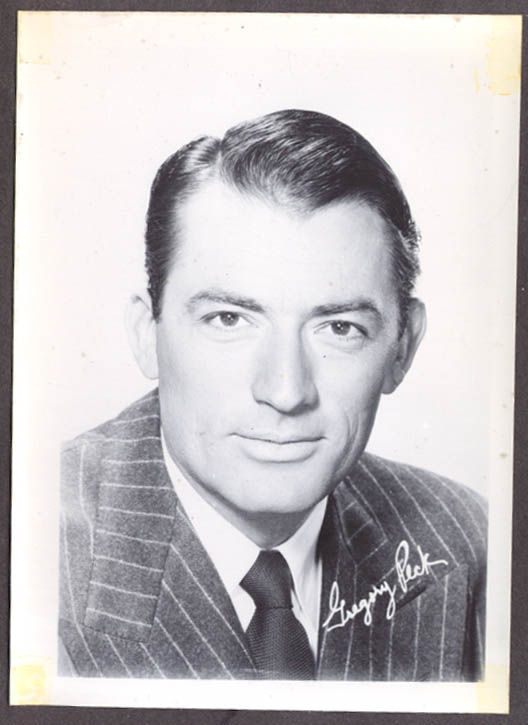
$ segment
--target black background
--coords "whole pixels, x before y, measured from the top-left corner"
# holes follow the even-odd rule
[[[452,723],[528,723],[528,480],[528,242],[528,91],[528,0],[493,2],[462,0],[458,2],[440,0],[396,2],[387,0],[192,0],[170,2],[166,0],[76,0],[20,2],[0,0],[0,378],[0,554],[2,565],[0,572],[0,670],[1,674],[0,722],[46,725],[50,723],[114,725],[118,723],[149,725],[179,724],[232,725],[275,723],[293,725],[300,723],[331,725],[346,723],[402,725],[428,722],[434,725]],[[12,329],[14,171],[15,151],[16,35],[18,10],[174,11],[376,13],[523,14],[523,77],[521,101],[521,155],[519,187],[519,237],[518,254],[515,435],[513,531],[512,635],[510,715],[481,715],[378,713],[286,712],[241,711],[44,707],[9,707],[9,594]]]

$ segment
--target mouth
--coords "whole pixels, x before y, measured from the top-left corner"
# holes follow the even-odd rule
[[[292,462],[301,461],[312,456],[315,452],[319,443],[323,440],[323,436],[292,436],[280,437],[275,434],[268,433],[250,434],[239,434],[235,434],[239,440],[244,451],[248,457],[261,462]]]
[[[321,439],[321,436],[306,436],[298,437],[294,436],[288,437],[278,437],[271,434],[240,434],[239,432],[238,436],[244,439],[272,443],[278,445],[287,445],[299,443],[315,442]]]

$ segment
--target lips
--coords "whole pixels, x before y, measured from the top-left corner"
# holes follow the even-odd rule
[[[301,461],[312,456],[323,438],[322,436],[298,435],[278,436],[272,433],[252,433],[251,434],[241,433],[236,434],[242,448],[248,457],[261,462],[290,462]]]
[[[313,435],[297,435],[277,436],[276,433],[236,433],[239,437],[247,439],[272,443],[279,445],[285,445],[297,443],[314,442],[321,439],[323,436]]]

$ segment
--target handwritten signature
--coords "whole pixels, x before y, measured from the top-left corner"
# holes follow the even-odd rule
[[[366,626],[370,626],[372,622],[373,610],[378,598],[384,595],[388,595],[388,602],[385,615],[387,620],[392,620],[396,610],[396,594],[399,587],[404,594],[408,591],[409,583],[420,577],[431,574],[434,566],[449,564],[445,559],[430,561],[430,554],[424,552],[418,544],[417,550],[420,560],[418,564],[410,565],[409,560],[410,549],[407,540],[402,540],[398,546],[395,555],[396,584],[392,585],[385,579],[378,585],[372,586],[367,596],[349,606],[344,599],[340,597],[339,584],[334,580],[331,589],[329,599],[329,614],[322,626],[329,632],[333,629],[343,627],[361,613],[363,613],[363,621]]]

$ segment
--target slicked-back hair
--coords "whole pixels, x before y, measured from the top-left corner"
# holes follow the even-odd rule
[[[216,179],[242,194],[252,196],[299,214],[308,214],[336,202],[353,201],[364,203],[379,213],[386,223],[391,236],[391,254],[394,278],[399,300],[400,332],[404,328],[416,278],[419,271],[418,252],[419,235],[406,198],[393,171],[368,141],[349,126],[327,115],[305,110],[283,110],[241,123],[229,129],[222,139],[206,136],[198,138],[179,149],[162,164],[152,184],[146,227],[146,266],[154,319],[159,320],[162,312],[163,293],[172,265],[176,262],[181,236],[178,213],[185,201],[209,181]]]

